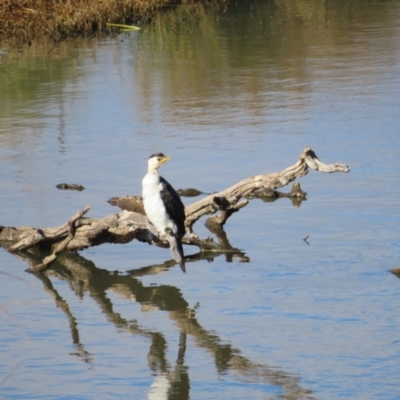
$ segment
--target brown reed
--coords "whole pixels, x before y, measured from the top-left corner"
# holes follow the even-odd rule
[[[204,3],[220,3],[224,1],[200,0],[0,0],[0,39],[11,38],[28,42],[41,36],[45,36],[57,41],[71,37],[109,33],[113,28],[106,24],[142,24],[147,22],[157,13],[183,4]]]

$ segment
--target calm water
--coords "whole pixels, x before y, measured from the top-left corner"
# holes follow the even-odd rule
[[[277,172],[295,163],[306,144],[311,146],[323,162],[349,164],[351,173],[329,175],[312,171],[300,181],[309,198],[296,208],[287,198],[271,203],[255,200],[229,220],[224,229],[231,244],[243,252],[188,264],[185,276],[177,266],[166,270],[161,265],[170,258],[169,251],[134,242],[126,245],[104,245],[61,258],[47,273],[36,277],[25,273],[24,255],[14,256],[0,249],[2,289],[0,297],[0,398],[22,398],[247,399],[398,399],[400,364],[400,280],[388,270],[399,266],[400,70],[400,4],[396,1],[236,1],[223,10],[186,10],[158,18],[143,31],[104,40],[74,41],[53,46],[34,46],[21,52],[3,45],[0,57],[0,224],[4,226],[59,226],[78,210],[91,203],[90,216],[101,217],[119,211],[106,202],[113,196],[139,194],[148,156],[161,150],[173,158],[161,171],[175,187],[195,187],[207,192],[223,189],[243,178],[263,172]],[[54,185],[64,182],[85,185],[84,192],[58,191]],[[211,236],[201,219],[194,228],[201,237]],[[188,255],[197,250],[186,248]]]

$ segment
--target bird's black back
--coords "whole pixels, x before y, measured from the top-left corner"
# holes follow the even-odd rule
[[[185,235],[185,207],[180,197],[173,187],[164,178],[160,176],[160,181],[162,185],[161,196],[166,208],[168,214],[175,222],[177,226],[179,240]]]

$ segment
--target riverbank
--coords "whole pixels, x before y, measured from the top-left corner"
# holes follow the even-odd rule
[[[24,42],[29,42],[40,37],[45,37],[57,41],[72,37],[111,33],[115,28],[108,24],[142,25],[149,21],[156,13],[163,12],[183,5],[202,6],[210,4],[223,4],[227,0],[178,0],[174,1],[168,0],[69,0],[63,1],[33,0],[24,0],[17,2],[10,0],[6,0],[0,3],[0,39],[12,39]]]

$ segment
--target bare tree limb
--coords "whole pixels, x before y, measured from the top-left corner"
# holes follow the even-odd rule
[[[306,175],[309,167],[320,172],[332,173],[335,172],[349,172],[349,168],[345,165],[341,164],[335,164],[327,165],[321,162],[311,148],[307,146],[301,154],[298,161],[293,165],[278,173],[256,175],[252,177],[245,179],[234,185],[220,192],[208,196],[191,205],[187,206],[185,210],[186,216],[186,230],[191,236],[195,235],[192,229],[193,225],[198,219],[207,214],[213,214],[219,210],[230,210],[237,211],[245,205],[240,206],[239,200],[257,190],[262,189],[276,189],[284,186],[296,179]],[[230,214],[220,218],[221,225],[225,223]]]
[[[76,251],[105,243],[127,243],[135,239],[156,246],[168,248],[170,243],[164,238],[159,238],[152,228],[146,216],[140,213],[140,197],[134,197],[134,209],[138,211],[125,211],[107,216],[101,219],[82,217],[89,211],[90,205],[78,212],[66,223],[58,227],[38,229],[27,227],[13,228],[0,226],[0,242],[6,241],[10,252],[15,252],[38,245],[52,247],[52,254],[43,261],[42,265],[36,267],[35,271],[46,267],[64,250]],[[186,230],[190,237],[183,238],[183,243],[197,246],[204,250],[224,251],[224,246],[209,239],[200,239],[194,234],[193,227],[194,223],[203,216],[215,214],[220,210],[220,215],[215,215],[207,221],[207,225],[216,229],[220,229],[231,215],[246,206],[250,200],[244,198],[260,190],[274,190],[284,186],[308,173],[309,168],[325,173],[342,172],[349,172],[349,168],[342,164],[332,164],[328,165],[321,162],[310,147],[306,147],[295,164],[277,173],[256,175],[245,179],[228,188],[221,191],[207,196],[185,208],[186,220]],[[129,198],[125,196],[121,203],[128,204]],[[118,200],[113,199],[117,205]]]
[[[43,263],[36,266],[32,267],[26,271],[34,273],[41,271],[45,269],[57,258],[59,254],[63,252],[74,237],[76,229],[75,222],[91,209],[91,205],[87,205],[84,210],[79,211],[75,214],[73,216],[68,222],[69,230],[68,236],[62,241],[56,244],[52,254],[44,259]]]

